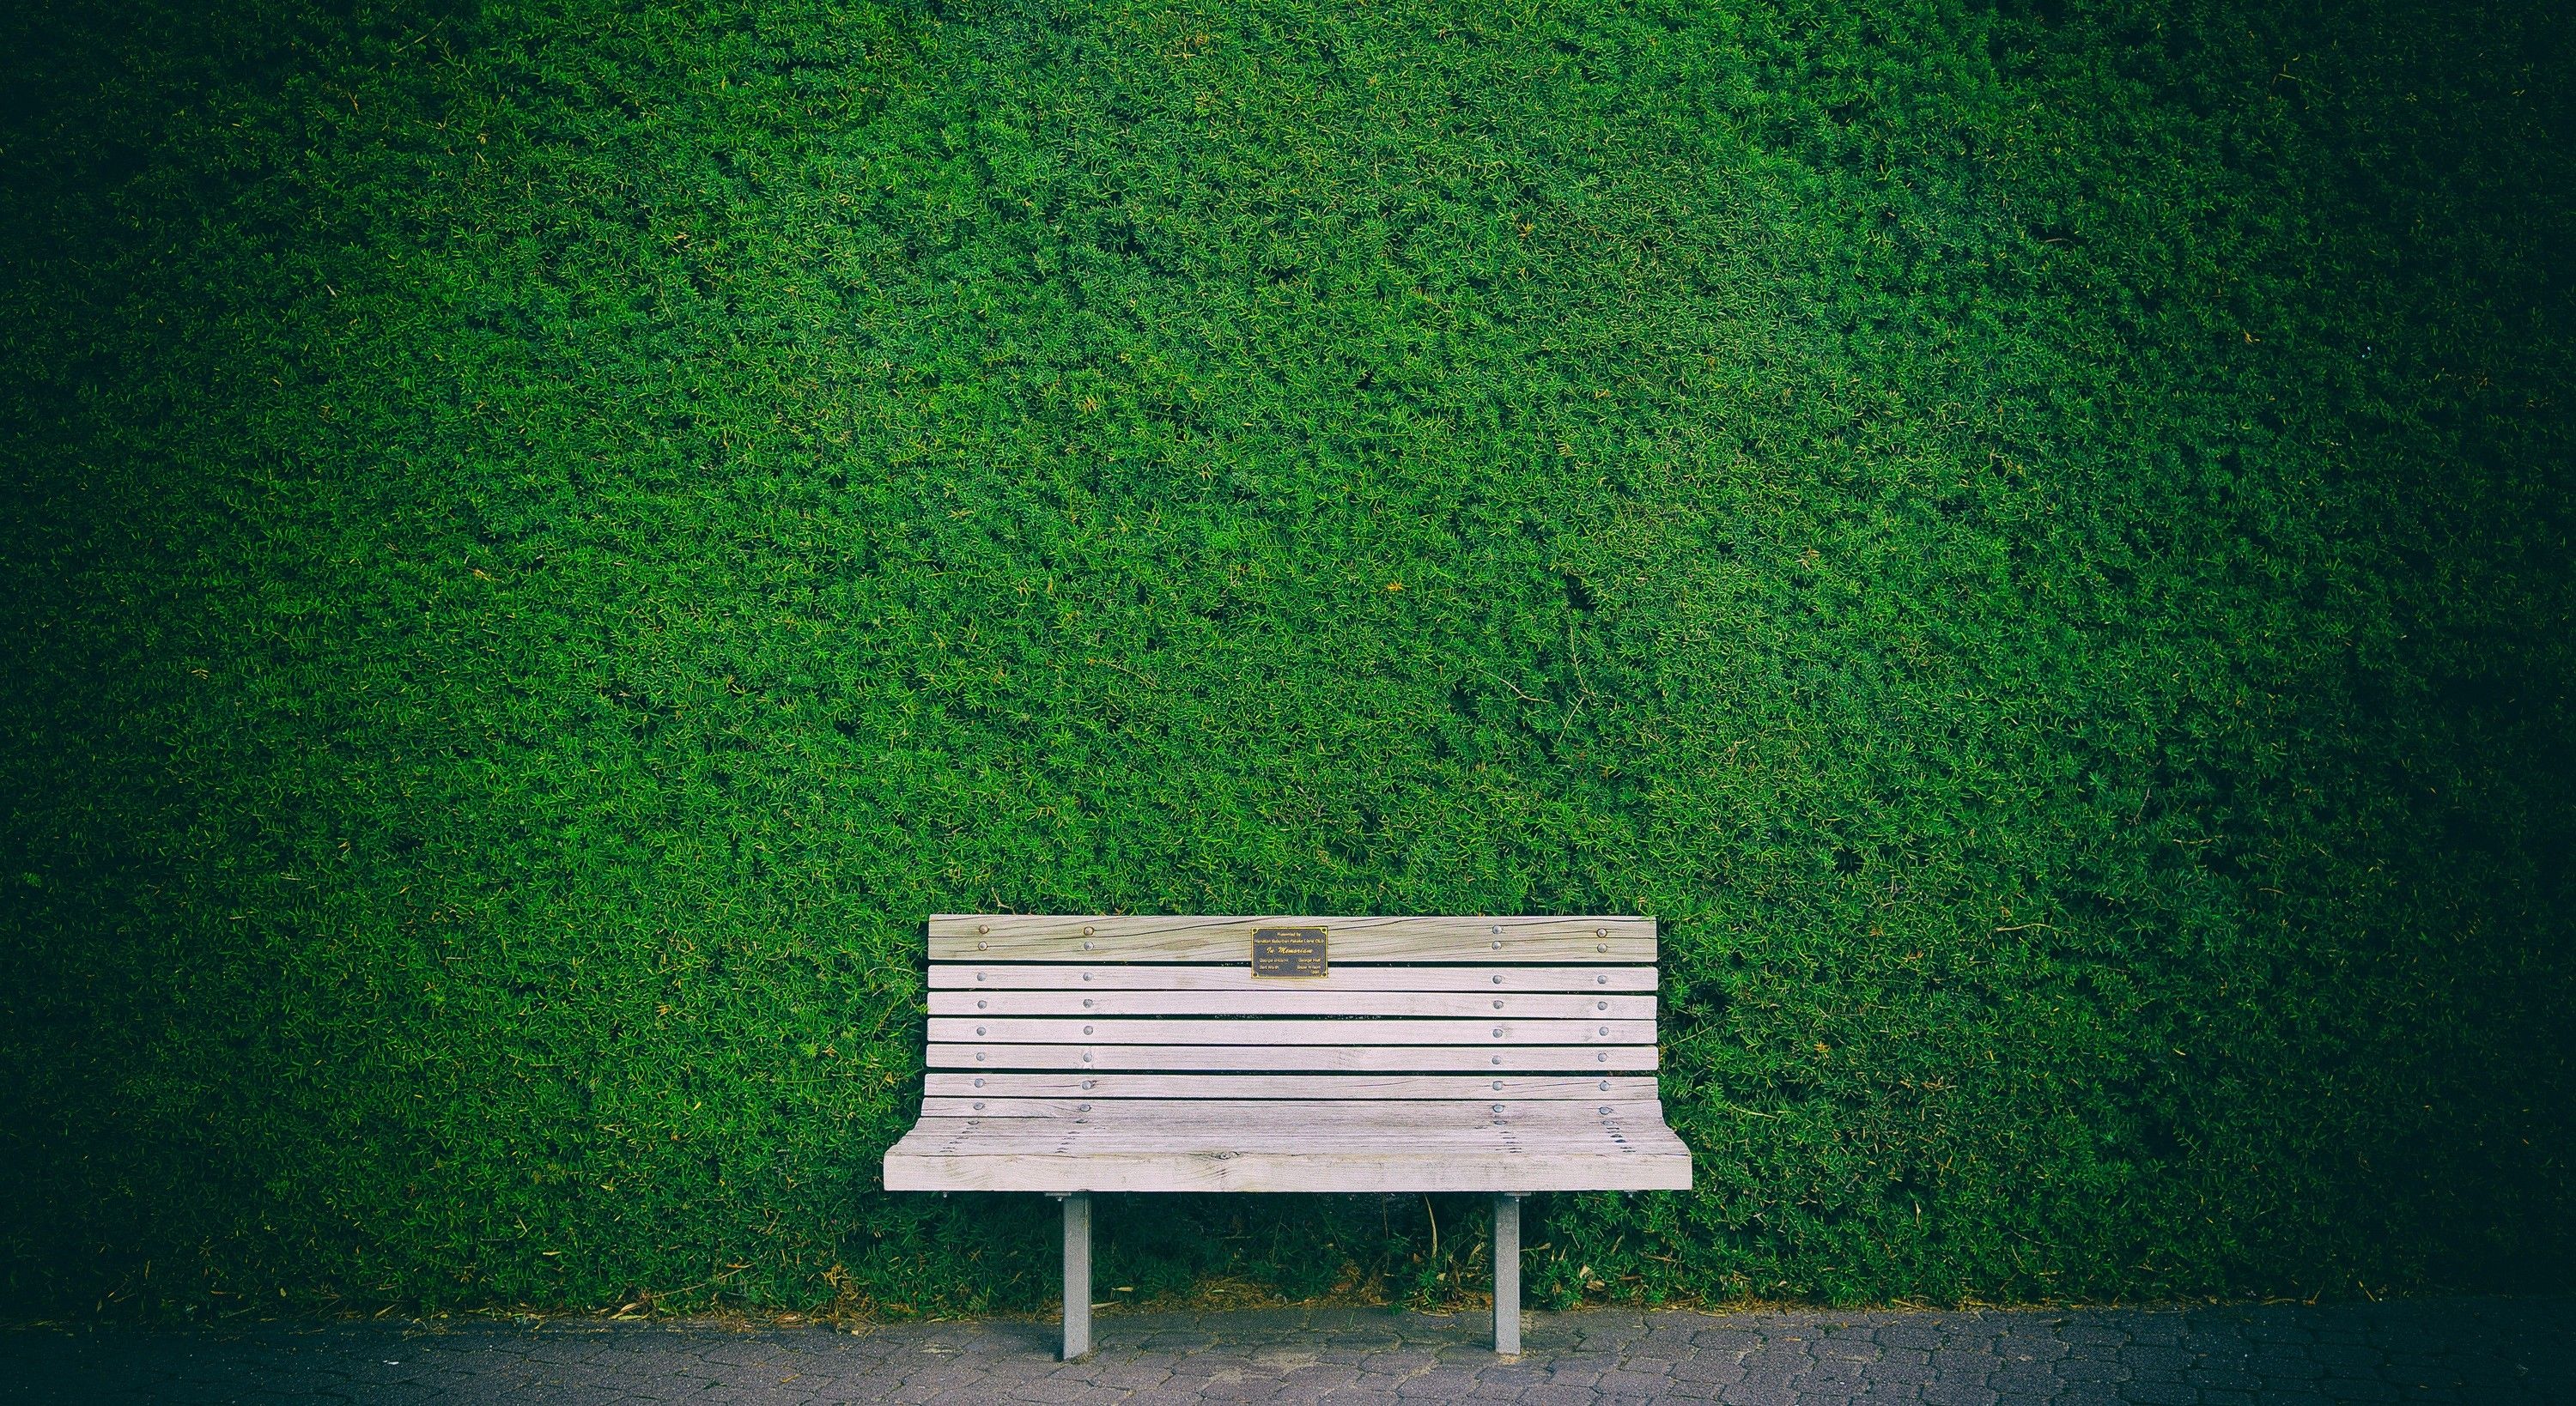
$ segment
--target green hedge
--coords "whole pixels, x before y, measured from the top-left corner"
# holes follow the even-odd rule
[[[2569,27],[2548,7],[2230,5],[1143,3],[244,4],[11,8],[0,254],[1,631],[1,1251],[11,1312],[730,1303],[916,1312],[1042,1306],[1054,1282],[1043,1200],[884,1195],[876,1162],[918,1101],[927,911],[1650,912],[1664,921],[1668,1113],[1699,1159],[1690,1195],[1542,1197],[1530,1235],[1533,1299],[2073,1297],[2401,1291],[2546,1283],[2569,1267],[2576,754]],[[1440,1302],[1483,1282],[1472,1198],[1110,1198],[1100,1281],[1142,1299],[1213,1284]]]

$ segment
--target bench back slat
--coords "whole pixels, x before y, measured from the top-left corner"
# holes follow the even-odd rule
[[[1326,928],[1333,962],[1502,962],[1650,964],[1657,958],[1654,919],[1626,917],[1392,917],[941,915],[928,919],[929,957],[935,962],[1243,962],[1253,932],[1265,928]]]
[[[931,1042],[1064,1043],[1190,1045],[1234,1045],[1253,1037],[1266,1044],[1340,1046],[1363,1045],[1427,1045],[1470,1046],[1628,1044],[1651,1045],[1656,1037],[1653,1020],[1440,1019],[1395,1017],[1360,1020],[1277,1018],[1260,1020],[1176,1018],[1161,1019],[929,1017]]]
[[[1562,1073],[1651,1071],[1657,1067],[1657,1051],[1652,1045],[1554,1046],[1507,1045],[1496,1048],[1466,1046],[1244,1045],[934,1044],[929,1045],[929,1069],[942,1070],[1162,1071],[1167,1072],[1411,1072]]]
[[[1419,1074],[1310,1074],[998,1073],[930,1072],[924,1092],[928,1097],[1131,1100],[1194,1098],[1252,1101],[1270,1100],[1369,1099],[1423,1101],[1557,1100],[1579,1104],[1652,1102],[1657,1098],[1657,1083],[1652,1077]]]
[[[1292,988],[1267,991],[933,991],[929,1003],[931,1016],[995,1017],[1010,1016],[1224,1016],[1407,1017],[1653,1020],[1657,998],[1647,994],[1432,992],[1359,992]]]
[[[1658,984],[1654,967],[1629,965],[1546,966],[1331,966],[1325,977],[1292,981],[1254,977],[1240,959],[1233,965],[1039,964],[933,963],[928,970],[931,991],[992,989],[997,990],[1269,991],[1284,989],[1350,991],[1653,992]]]

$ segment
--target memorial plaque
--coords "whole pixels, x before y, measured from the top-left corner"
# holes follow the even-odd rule
[[[1257,978],[1321,978],[1327,975],[1327,930],[1323,928],[1265,928],[1255,930],[1252,937],[1252,975]]]

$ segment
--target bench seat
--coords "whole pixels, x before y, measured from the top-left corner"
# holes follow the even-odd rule
[[[1197,917],[940,915],[931,918],[926,1078],[920,1119],[883,1160],[888,1190],[1047,1193],[1065,1202],[1065,1356],[1088,1352],[1091,1192],[1489,1193],[1493,1196],[1496,1348],[1517,1354],[1519,1200],[1529,1192],[1688,1190],[1692,1156],[1665,1123],[1659,1098],[1654,920],[1622,917]]]
[[[1450,1192],[1689,1189],[1690,1153],[1651,1107],[1621,1106],[1602,1116],[1591,1105],[1530,1103],[1495,1114],[1487,1104],[1294,1101],[1210,1104],[1206,1101],[1124,1100],[1078,1113],[1075,1101],[1025,1101],[991,1115],[925,1118],[886,1155],[885,1174],[889,1190],[1075,1192]]]

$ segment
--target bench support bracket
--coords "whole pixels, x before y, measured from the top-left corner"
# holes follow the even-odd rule
[[[1493,1199],[1494,1319],[1494,1341],[1497,1354],[1517,1358],[1521,1353],[1520,1211],[1524,1193],[1496,1193]]]
[[[1088,1192],[1056,1193],[1055,1198],[1063,1204],[1063,1360],[1072,1361],[1088,1356],[1091,1350],[1091,1206]]]

